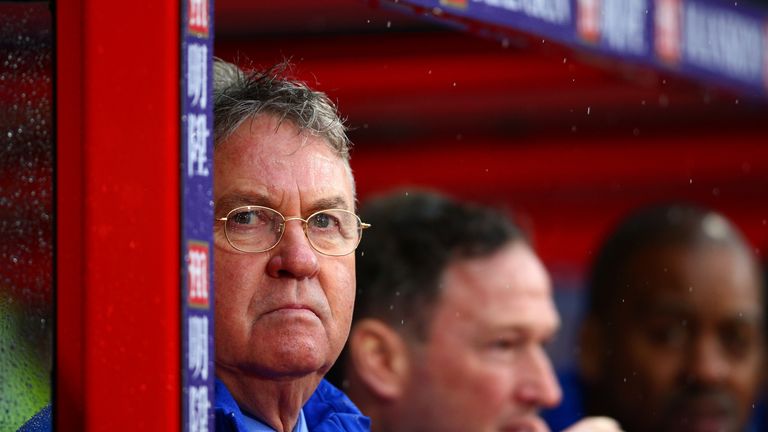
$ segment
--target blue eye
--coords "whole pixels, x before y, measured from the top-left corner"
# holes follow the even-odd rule
[[[260,221],[264,221],[263,213],[256,210],[251,210],[249,211],[244,211],[238,212],[234,214],[230,217],[234,223],[244,225],[248,225],[256,223]]]
[[[279,218],[279,215],[273,211],[271,211],[266,209],[253,208],[235,212],[228,217],[230,224],[241,228],[250,227],[273,226]]]
[[[235,223],[240,224],[250,224],[253,219],[253,212],[245,211],[244,212],[240,212],[236,213],[229,218]]]
[[[326,212],[315,214],[309,221],[312,228],[326,229],[331,228],[338,227],[340,224],[340,220],[333,215]]]

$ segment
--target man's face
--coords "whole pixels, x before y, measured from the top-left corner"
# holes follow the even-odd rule
[[[617,316],[614,358],[605,362],[602,369],[609,372],[607,387],[617,406],[619,419],[626,429],[635,432],[734,432],[744,430],[759,385],[764,354],[763,347],[761,298],[756,274],[744,254],[728,246],[706,246],[693,249],[669,247],[642,253],[629,264],[628,273],[632,282]]]
[[[274,249],[259,253],[242,253],[232,248],[226,241],[223,222],[217,222],[214,231],[215,256],[215,341],[217,374],[226,382],[234,377],[249,376],[271,379],[289,378],[327,371],[339,354],[348,336],[355,293],[354,254],[341,257],[328,257],[313,251],[305,235],[301,221],[288,221],[281,241]],[[252,122],[248,120],[227,140],[219,144],[215,151],[214,199],[216,217],[223,217],[234,208],[245,205],[259,205],[273,208],[287,217],[306,217],[320,209],[339,208],[354,211],[352,181],[342,159],[331,150],[323,139],[300,133],[289,121],[278,126],[273,116],[262,116]]]
[[[546,430],[536,412],[540,407],[557,405],[562,395],[542,344],[552,337],[559,325],[559,318],[551,298],[549,278],[541,263],[527,246],[516,241],[487,257],[455,261],[446,268],[443,276],[441,297],[436,305],[426,342],[412,344],[410,385],[405,391],[403,423],[396,430],[471,431],[475,432],[498,431],[535,431]]]

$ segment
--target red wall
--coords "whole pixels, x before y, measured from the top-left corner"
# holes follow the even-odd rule
[[[760,255],[768,248],[768,126],[764,120],[768,105],[722,89],[707,87],[640,67],[601,59],[519,34],[508,45],[417,23],[375,9],[369,17],[365,5],[348,5],[344,12],[316,11],[314,21],[326,24],[280,33],[279,14],[271,8],[264,13],[271,19],[261,27],[258,13],[253,14],[252,32],[228,31],[230,2],[218,3],[216,56],[243,64],[270,65],[288,57],[294,64],[293,74],[330,94],[348,117],[354,146],[352,161],[361,200],[394,187],[430,186],[461,197],[503,205],[516,211],[533,232],[536,247],[554,270],[582,272],[605,232],[626,212],[646,203],[681,199],[717,208],[733,219],[746,233]]]

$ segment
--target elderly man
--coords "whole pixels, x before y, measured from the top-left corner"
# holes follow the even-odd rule
[[[744,432],[754,410],[765,367],[765,294],[759,270],[751,249],[734,227],[721,214],[687,205],[669,205],[642,210],[629,217],[612,233],[598,255],[592,274],[588,319],[583,329],[581,371],[586,388],[585,405],[587,412],[614,416],[631,432]]]
[[[369,202],[363,213],[377,229],[360,247],[357,264],[358,282],[358,302],[343,371],[334,371],[343,382],[351,397],[372,420],[372,430],[379,432],[433,431],[437,432],[548,431],[537,410],[558,404],[561,394],[543,345],[555,335],[559,325],[559,317],[552,300],[549,275],[518,229],[506,217],[489,209],[456,202],[438,195],[410,191]],[[590,419],[575,427],[573,431],[616,431],[619,427],[610,419]]]
[[[343,394],[322,379],[345,345],[350,326],[355,294],[355,251],[365,226],[355,214],[354,182],[348,161],[348,140],[335,108],[324,94],[311,90],[303,84],[287,80],[272,71],[244,73],[235,66],[217,60],[215,70],[214,232],[215,254],[215,306],[216,424],[218,431],[355,431],[368,429],[368,422]]]

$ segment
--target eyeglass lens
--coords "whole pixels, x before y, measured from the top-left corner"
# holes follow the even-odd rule
[[[233,247],[242,251],[251,252],[259,252],[267,250],[273,247],[280,241],[286,222],[281,214],[275,210],[264,207],[251,206],[233,210],[227,217],[226,226],[226,235]],[[305,231],[311,245],[319,252],[330,255],[343,255],[349,253],[355,249],[359,241],[361,230],[359,218],[353,213],[342,210],[331,209],[318,212],[310,216],[306,222]],[[294,219],[290,218],[288,222]]]

